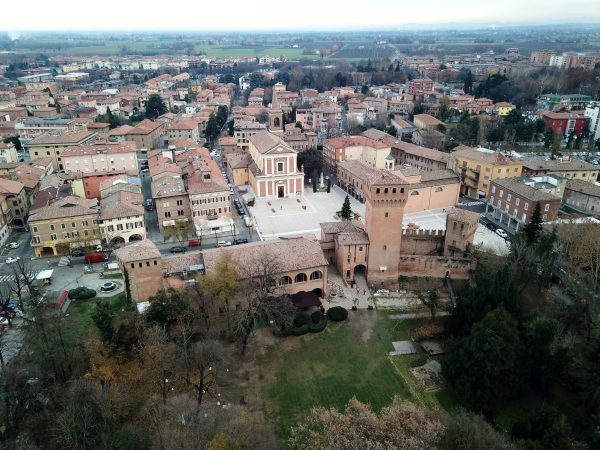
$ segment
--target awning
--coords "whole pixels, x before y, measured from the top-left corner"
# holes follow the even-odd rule
[[[54,269],[48,269],[46,270],[40,271],[37,275],[35,279],[38,280],[44,280],[49,279],[52,277]]]

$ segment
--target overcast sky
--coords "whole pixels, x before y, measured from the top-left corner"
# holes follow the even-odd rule
[[[265,0],[228,0],[222,1],[190,0],[169,1],[151,0],[103,0],[91,3],[78,0],[30,0],[22,2],[17,0],[1,0],[1,15],[3,19],[0,29],[9,30],[266,30],[297,30],[371,28],[397,28],[404,24],[435,24],[451,22],[470,23],[549,23],[575,21],[600,21],[600,0],[396,0],[307,0],[299,1]]]

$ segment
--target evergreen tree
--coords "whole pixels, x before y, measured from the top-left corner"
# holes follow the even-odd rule
[[[109,303],[105,300],[98,300],[95,304],[95,306],[91,316],[94,323],[100,332],[101,337],[103,342],[108,343],[111,341],[114,333],[114,329],[112,324],[113,314],[111,311]]]
[[[167,109],[165,104],[160,95],[156,94],[149,95],[149,97],[145,105],[145,114],[146,118],[150,119],[154,119],[166,113]]]
[[[212,142],[218,137],[220,130],[220,128],[214,115],[215,114],[211,114],[207,123],[205,130],[205,135],[206,139],[210,142]]]
[[[352,212],[349,197],[350,196],[346,195],[343,205],[342,204],[341,215],[342,219],[346,220],[350,220],[352,217]]]
[[[554,134],[552,130],[553,129],[549,129],[545,131],[544,138],[544,147],[548,150],[551,146],[553,142],[554,138]]]
[[[539,202],[537,202],[533,213],[530,221],[523,229],[524,234],[526,235],[528,244],[531,244],[537,241],[540,233],[542,229],[542,224],[541,207]]]
[[[473,78],[470,69],[467,73],[464,83],[463,88],[465,94],[471,94],[472,92],[473,82]]]
[[[124,280],[125,288],[126,300],[129,304],[130,303],[132,302],[131,291],[130,280],[129,276],[128,271],[126,268],[124,271]]]

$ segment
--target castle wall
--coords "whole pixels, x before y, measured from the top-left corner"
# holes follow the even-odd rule
[[[400,254],[415,255],[424,255],[441,254],[443,250],[445,234],[444,230],[437,230],[408,229],[403,230],[402,237]]]
[[[475,269],[477,261],[473,258],[458,258],[441,256],[400,255],[399,266],[400,275],[411,276],[444,277],[448,274],[451,278],[464,279],[468,279],[471,271]]]

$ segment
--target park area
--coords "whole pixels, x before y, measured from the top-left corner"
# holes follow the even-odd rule
[[[447,389],[428,389],[413,376],[412,368],[428,361],[420,348],[415,355],[389,356],[395,350],[391,342],[410,339],[411,330],[430,319],[400,320],[385,312],[363,310],[350,313],[347,321],[335,323],[330,321],[323,332],[299,337],[273,338],[266,329],[258,333],[253,358],[246,374],[248,401],[251,405],[263,409],[274,425],[278,434],[285,438],[290,428],[315,406],[334,407],[342,410],[353,395],[360,401],[368,403],[376,410],[389,405],[393,397],[397,395],[432,409],[451,410],[455,405],[455,400]]]

